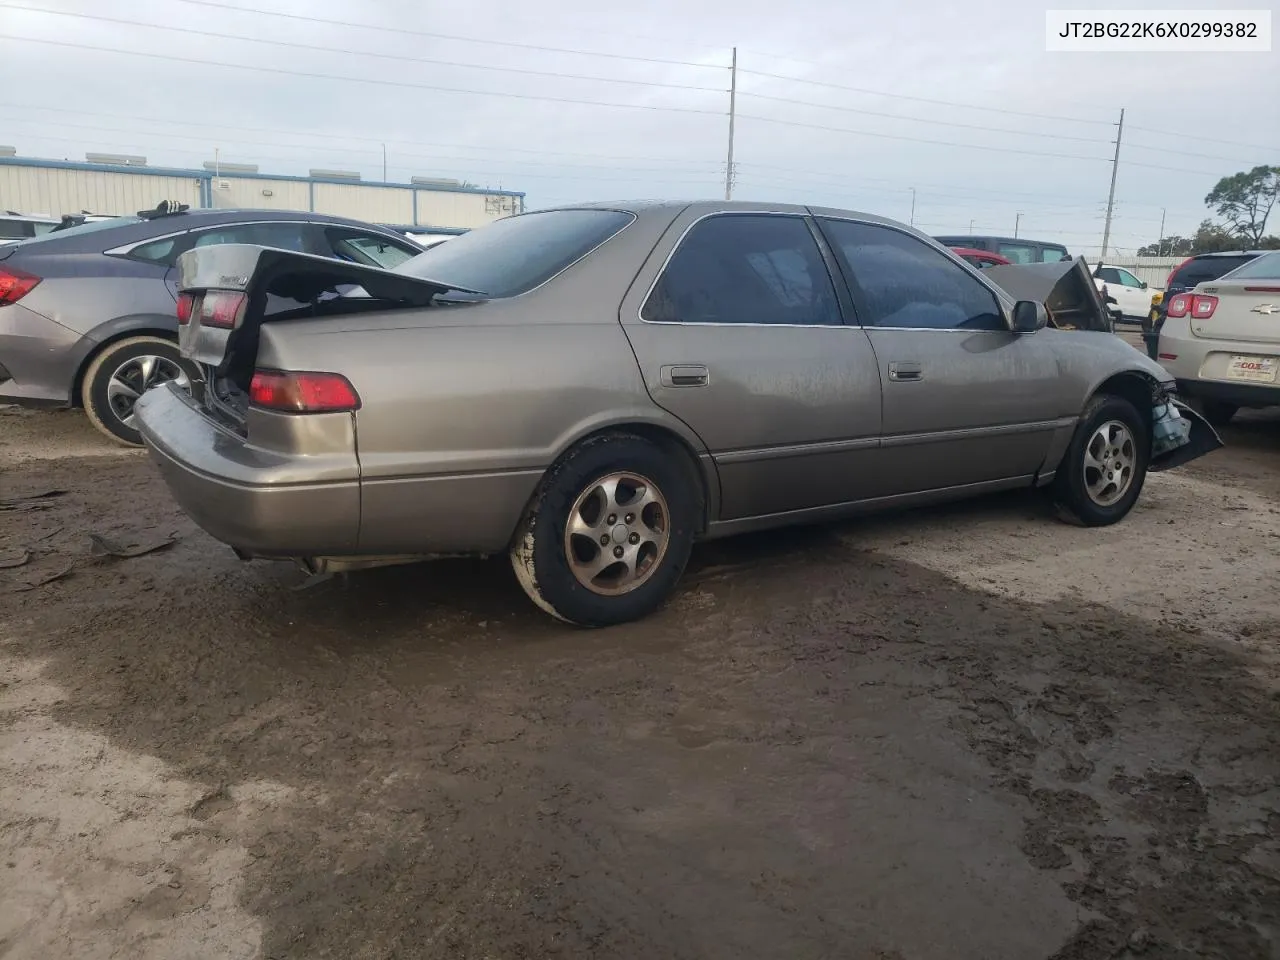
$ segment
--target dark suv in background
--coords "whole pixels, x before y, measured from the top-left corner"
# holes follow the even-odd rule
[[[1066,246],[1057,243],[983,235],[934,236],[936,241],[952,248],[966,248],[994,253],[1015,264],[1021,264],[1041,262],[1057,262],[1071,258]]]
[[[193,247],[227,243],[245,243],[293,250],[389,268],[423,252],[419,245],[394,231],[353,220],[302,212],[239,210],[191,210],[163,203],[157,210],[70,227],[0,247],[0,404],[83,406],[94,425],[122,443],[138,444],[142,441],[133,421],[134,400],[146,389],[171,379],[185,384],[198,372],[181,359],[177,346],[176,258]]]
[[[1167,315],[1167,305],[1173,296],[1193,290],[1198,284],[1215,280],[1269,251],[1255,250],[1251,251],[1232,251],[1200,254],[1186,259],[1169,274],[1162,300],[1154,306],[1152,321],[1144,331],[1143,336],[1150,358],[1158,360],[1158,343],[1160,332]]]

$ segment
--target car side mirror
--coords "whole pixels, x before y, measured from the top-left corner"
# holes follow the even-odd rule
[[[1048,321],[1048,313],[1044,304],[1037,301],[1024,300],[1015,302],[1012,313],[1013,329],[1015,333],[1033,333],[1045,327]]]
[[[1140,287],[1145,290],[1149,287],[1148,283],[1145,281],[1140,281]]]

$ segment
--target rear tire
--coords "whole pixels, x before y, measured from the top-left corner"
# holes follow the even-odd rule
[[[1206,420],[1213,426],[1225,426],[1230,422],[1239,410],[1238,405],[1220,401],[1203,401],[1202,406],[1202,411]]]
[[[146,390],[165,382],[176,381],[189,390],[191,381],[199,376],[197,369],[181,357],[177,343],[155,335],[142,335],[111,342],[95,356],[86,370],[81,387],[82,404],[92,424],[105,435],[124,445],[141,446],[142,437],[133,421],[133,403]]]
[[[610,434],[588,439],[563,458],[545,475],[516,533],[509,556],[516,576],[529,597],[544,611],[568,623],[586,627],[613,625],[645,617],[664,602],[681,576],[689,558],[697,519],[698,499],[684,467],[654,443],[632,435]]]
[[[1101,394],[1089,400],[1053,482],[1052,493],[1059,516],[1066,521],[1084,526],[1104,526],[1118,522],[1128,514],[1141,492],[1149,462],[1151,441],[1146,421],[1128,400],[1115,395]]]

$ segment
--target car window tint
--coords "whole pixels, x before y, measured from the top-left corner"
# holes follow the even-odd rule
[[[503,218],[436,245],[398,266],[395,271],[483,293],[492,298],[513,297],[527,292],[547,282],[595,250],[634,221],[633,213],[606,209],[569,209],[536,212]]]
[[[713,216],[697,223],[681,241],[644,305],[641,316],[646,320],[666,322],[783,325],[839,325],[841,320],[834,287],[810,228],[802,217],[740,214]]]
[[[399,265],[421,252],[421,248],[406,241],[406,245],[399,245],[385,236],[338,230],[327,230],[326,235],[334,255],[340,259],[348,260],[363,264],[390,269]]]
[[[1008,330],[995,295],[983,284],[936,249],[913,236],[885,226],[848,221],[824,220],[822,225],[842,257],[856,287],[861,290],[860,317],[865,324],[886,327],[981,330]]]
[[[1040,258],[1041,262],[1058,262],[1064,259],[1068,259],[1069,255],[1066,249],[1061,247],[1045,246],[1040,249]]]
[[[999,243],[997,252],[1014,263],[1023,264],[1036,262],[1041,259],[1035,246],[1009,243]]]
[[[1095,277],[1102,280],[1106,283],[1121,283],[1120,278],[1117,270],[1113,268],[1107,268],[1103,267],[1098,269],[1095,274]]]
[[[199,247],[230,243],[250,244],[304,252],[308,246],[306,237],[307,223],[254,223],[222,226],[196,234],[194,246]]]
[[[160,239],[145,243],[133,248],[127,255],[131,258],[152,263],[172,265],[176,258],[175,249],[181,236]]]
[[[1226,274],[1256,259],[1254,256],[1222,256],[1218,257],[1206,257],[1194,259],[1177,272],[1174,283],[1178,286],[1189,289],[1201,283],[1218,279]]]
[[[1121,269],[1116,269],[1116,273],[1121,284],[1127,287],[1140,288],[1141,284],[1137,277],[1128,271]]]
[[[1260,280],[1280,280],[1280,253],[1269,253],[1245,262],[1242,266],[1238,265],[1227,279],[1235,280],[1239,279]]]

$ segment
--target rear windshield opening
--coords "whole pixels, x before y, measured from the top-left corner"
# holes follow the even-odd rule
[[[1222,279],[1233,280],[1244,279],[1255,280],[1280,280],[1280,253],[1272,253],[1257,257],[1247,262]]]
[[[550,279],[618,233],[634,219],[634,215],[623,211],[599,209],[573,209],[523,214],[494,222],[431,248],[395,268],[395,272],[449,284],[459,288],[480,291],[489,298],[513,297],[529,291]]]

